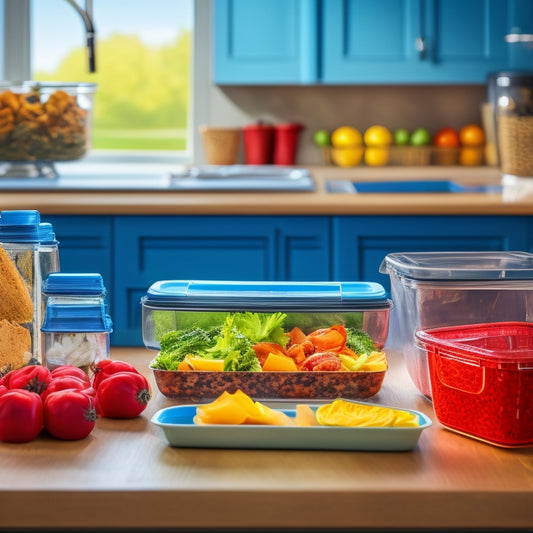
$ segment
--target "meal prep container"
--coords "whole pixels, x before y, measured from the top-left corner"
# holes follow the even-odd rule
[[[420,392],[430,400],[432,395],[428,364],[426,352],[415,343],[415,332],[419,329],[424,329],[480,323],[489,323],[507,321],[527,321],[533,318],[533,255],[525,252],[414,252],[410,253],[396,253],[387,255],[380,266],[380,273],[389,273],[391,284],[391,294],[394,306],[391,316],[389,343],[401,347],[409,375]]]
[[[75,274],[63,273],[51,273],[43,286],[43,299],[46,303],[44,321],[41,328],[42,336],[43,364],[51,370],[62,365],[73,365],[83,369],[90,376],[92,371],[90,366],[110,356],[110,334],[112,330],[112,320],[106,312],[106,291],[100,274],[86,273]]]
[[[377,349],[381,351],[387,339],[389,312],[392,305],[382,286],[376,283],[356,282],[252,282],[230,281],[191,281],[169,280],[154,283],[142,299],[143,340],[146,347],[153,350],[161,350],[160,338],[167,332],[195,327],[222,325],[229,314],[239,312],[272,313],[286,313],[283,330],[288,333],[293,327],[300,327],[305,334],[320,328],[327,328],[338,324],[362,329],[373,339]],[[292,398],[363,398],[378,393],[386,371],[365,372],[301,371],[173,371],[152,368],[157,385],[165,396],[193,402],[217,398],[223,391],[235,392],[238,388],[255,399]]]
[[[495,322],[416,331],[417,343],[428,352],[433,404],[438,421],[448,428],[495,445],[506,447],[533,446],[533,322]]]

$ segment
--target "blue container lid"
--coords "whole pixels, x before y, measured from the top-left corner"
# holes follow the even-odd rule
[[[71,273],[55,272],[49,274],[47,278],[43,283],[42,292],[46,294],[71,295],[75,295],[88,296],[92,295],[97,296],[99,295],[104,296],[106,291],[101,274],[95,273]]]
[[[58,242],[55,237],[55,233],[54,233],[52,224],[47,222],[41,222],[39,225],[39,240],[41,244],[52,245],[57,244]]]
[[[44,332],[87,332],[91,333],[112,331],[112,321],[109,315],[106,314],[104,305],[81,305],[67,304],[65,305],[47,305],[45,316],[41,330]]]
[[[34,210],[10,210],[0,212],[0,242],[39,242],[39,235],[40,215],[38,211]]]
[[[176,310],[216,310],[239,309],[261,311],[274,311],[272,310],[317,312],[324,311],[360,311],[389,309],[393,306],[381,284],[370,282],[259,282],[237,281],[201,281],[165,280],[154,283],[141,300],[143,306],[150,308]]]

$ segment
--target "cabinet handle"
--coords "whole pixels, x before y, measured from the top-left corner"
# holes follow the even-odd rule
[[[533,42],[533,34],[518,34],[514,33],[516,34],[509,34],[505,35],[504,39],[506,43],[528,42]]]
[[[424,59],[426,54],[426,44],[424,38],[420,37],[417,37],[415,41],[415,48],[419,55],[419,59]]]

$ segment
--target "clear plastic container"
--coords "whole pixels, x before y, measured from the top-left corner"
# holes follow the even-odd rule
[[[417,344],[426,351],[428,357],[434,410],[439,422],[448,428],[469,436],[503,447],[533,446],[533,324],[529,322],[495,322],[416,331]]]
[[[387,255],[380,266],[380,273],[390,274],[391,294],[394,306],[391,316],[391,325],[388,345],[402,348],[409,375],[420,392],[430,399],[432,395],[427,356],[426,352],[417,345],[415,337],[416,330],[470,324],[509,321],[533,321],[533,255],[525,252],[416,252],[412,253],[396,253]]]
[[[90,376],[92,364],[109,357],[110,337],[112,330],[112,320],[106,312],[106,291],[100,274],[84,273],[80,274],[52,273],[44,283],[43,296],[46,302],[46,310],[42,328],[43,364],[52,370],[58,366],[70,364],[81,368]]]

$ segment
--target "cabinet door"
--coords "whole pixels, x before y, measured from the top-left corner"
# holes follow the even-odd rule
[[[318,0],[214,0],[213,37],[214,82],[218,84],[289,84],[312,83],[317,82],[318,26]]]
[[[113,288],[115,296],[114,332],[114,343],[120,345],[142,345],[142,335],[141,298],[154,282],[167,279],[287,281],[312,280],[328,280],[330,276],[329,221],[324,217],[255,217],[121,216],[115,219],[115,267]]]
[[[468,216],[418,216],[370,216],[352,217],[334,217],[333,226],[334,278],[340,280],[353,280],[376,281],[390,291],[390,276],[378,273],[380,265],[387,254],[398,252],[443,251],[491,251],[528,250],[528,217]]]
[[[376,2],[365,0],[328,0],[325,4],[323,20],[323,83],[363,83],[390,84],[397,83],[484,83],[489,72],[510,66],[504,35],[524,25],[523,17],[533,18],[533,2],[526,0],[383,0]]]

